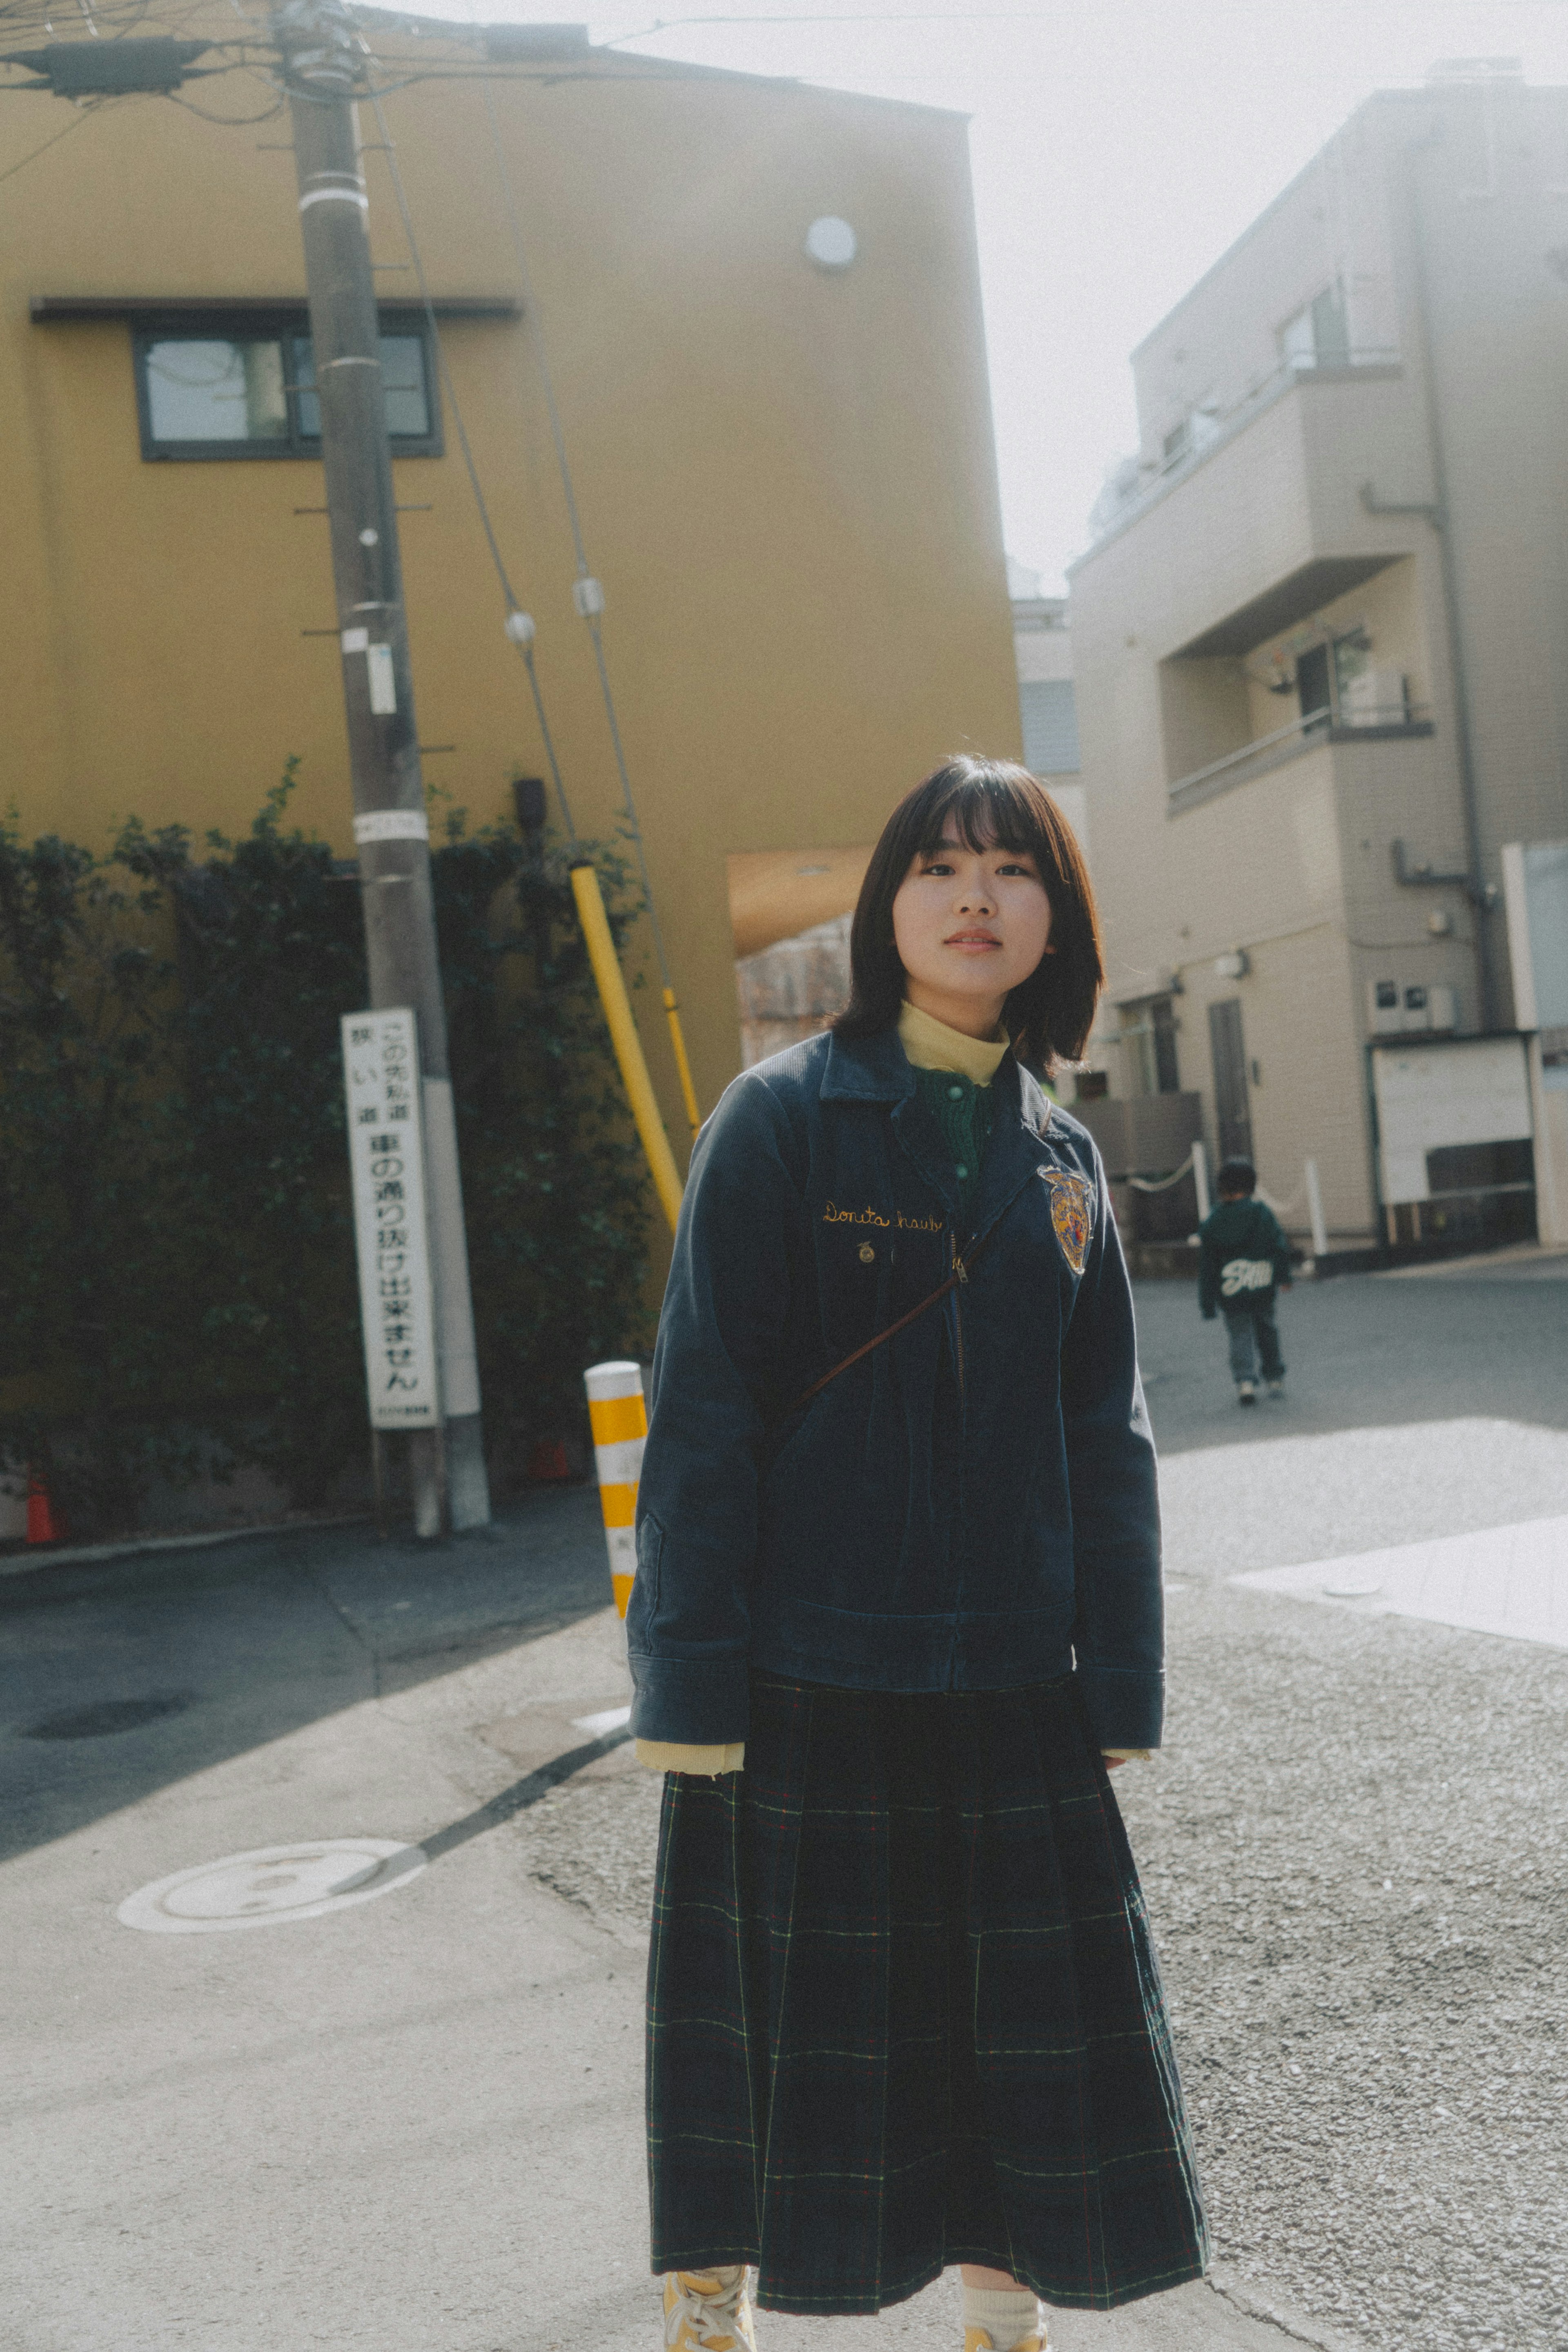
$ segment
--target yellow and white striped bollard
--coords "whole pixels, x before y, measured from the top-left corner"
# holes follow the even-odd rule
[[[638,1488],[647,1423],[640,1366],[636,1361],[612,1361],[591,1368],[585,1375],[596,1465],[614,1597],[621,1618],[626,1616],[636,1565],[634,1526]]]

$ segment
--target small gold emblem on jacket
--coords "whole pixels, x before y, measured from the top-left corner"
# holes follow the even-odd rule
[[[1050,1192],[1053,1229],[1074,1276],[1082,1276],[1092,1230],[1093,1194],[1084,1179],[1041,1168],[1040,1173]]]

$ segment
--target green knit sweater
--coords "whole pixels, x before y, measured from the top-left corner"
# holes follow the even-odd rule
[[[973,1209],[993,1120],[994,1091],[952,1071],[915,1068],[914,1075],[920,1099],[937,1122],[953,1160],[957,1178],[961,1217],[967,1219]]]

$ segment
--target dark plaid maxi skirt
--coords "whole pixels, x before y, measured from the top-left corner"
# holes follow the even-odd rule
[[[669,1775],[664,1797],[649,1978],[648,2114],[653,2271],[754,2263],[761,2305],[802,2314],[868,2314],[908,2297],[959,2261],[1006,2271],[1055,2305],[1107,2308],[1202,2275],[1208,2250],[1201,2198],[1145,1906],[1116,1804],[1071,1677],[1009,1693],[903,1695],[842,1690],[757,1676],[744,1772],[715,1780]]]

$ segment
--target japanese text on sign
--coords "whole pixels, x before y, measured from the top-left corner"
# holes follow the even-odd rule
[[[424,1193],[424,1172],[416,1024],[412,1010],[393,1010],[345,1015],[342,1024],[349,1138],[370,1415],[373,1426],[388,1428],[430,1425],[440,1420],[434,1307]]]

